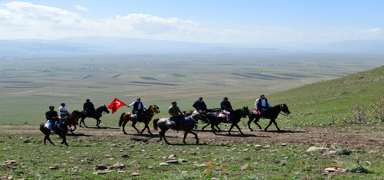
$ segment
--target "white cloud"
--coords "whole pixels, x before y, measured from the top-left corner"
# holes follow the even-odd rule
[[[54,39],[79,36],[114,36],[153,39],[188,41],[201,42],[223,42],[240,43],[298,41],[326,41],[347,40],[351,38],[359,39],[383,37],[382,28],[377,28],[358,31],[354,29],[346,29],[336,30],[324,29],[320,32],[314,33],[319,29],[303,30],[299,31],[293,28],[279,27],[270,27],[259,30],[252,29],[248,30],[244,30],[227,26],[225,26],[230,28],[210,28],[204,27],[204,24],[190,20],[184,20],[177,18],[164,18],[147,14],[129,14],[125,16],[118,15],[114,18],[110,18],[97,20],[83,18],[78,14],[65,10],[59,8],[33,4],[26,2],[20,2],[16,1],[0,5],[0,39],[16,39],[25,38]],[[74,6],[78,9],[84,7]]]
[[[75,5],[75,8],[78,10],[83,11],[87,11],[88,13],[89,10],[87,8],[79,6],[80,5]]]

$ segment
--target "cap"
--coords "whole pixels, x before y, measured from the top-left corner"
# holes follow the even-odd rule
[[[199,97],[199,99],[203,99],[203,97]]]
[[[263,94],[261,95],[260,96],[260,97],[264,97],[266,95]]]
[[[170,104],[175,104],[177,102],[175,101],[174,101]]]

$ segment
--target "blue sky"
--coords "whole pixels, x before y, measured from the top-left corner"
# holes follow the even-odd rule
[[[331,42],[349,40],[374,39],[384,39],[384,20],[384,0],[371,0],[367,1],[355,0],[324,0],[320,1],[296,0],[276,0],[266,1],[252,0],[240,0],[234,1],[222,0],[218,1],[214,0],[208,1],[197,0],[191,1],[170,0],[166,1],[152,0],[140,0],[78,1],[71,0],[61,1],[44,0],[24,1],[10,1],[0,0],[0,39],[34,38],[43,39],[52,39],[87,35],[132,37],[136,38],[157,39],[202,42],[258,43],[273,42]]]

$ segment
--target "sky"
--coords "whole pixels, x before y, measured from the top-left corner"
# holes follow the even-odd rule
[[[0,0],[0,39],[56,39],[69,37],[90,36],[107,36],[195,42],[214,43],[228,43],[251,44],[263,43],[330,42],[353,40],[384,39],[384,0],[369,0],[365,1],[359,0],[280,0],[196,0],[117,0],[99,1],[91,0],[68,0],[64,1],[50,0],[12,1]]]

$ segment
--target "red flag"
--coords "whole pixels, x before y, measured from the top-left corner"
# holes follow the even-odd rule
[[[115,111],[116,113],[116,110],[122,106],[126,106],[126,104],[125,104],[116,98],[112,101],[112,103],[107,107],[110,109],[112,109],[112,115]]]

